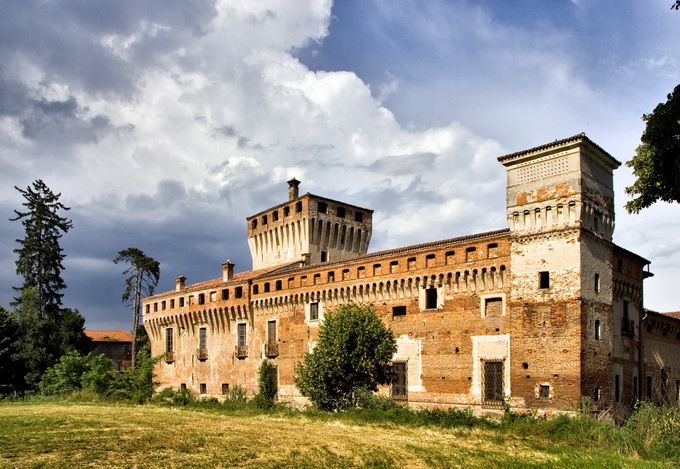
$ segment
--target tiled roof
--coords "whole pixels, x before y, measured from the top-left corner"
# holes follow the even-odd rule
[[[501,162],[532,153],[545,150],[556,147],[575,142],[582,141],[587,143],[594,147],[609,157],[619,165],[622,164],[597,144],[587,137],[585,133],[581,133],[570,137],[566,138],[532,148],[498,157],[498,161]]]
[[[84,332],[87,337],[94,341],[101,342],[132,342],[132,335],[130,332],[118,330],[110,331],[105,331],[85,330]]]

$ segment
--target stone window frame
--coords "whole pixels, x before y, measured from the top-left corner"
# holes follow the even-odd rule
[[[323,321],[324,317],[324,302],[320,300],[312,300],[304,305],[305,311],[305,322],[309,325],[317,325]],[[316,305],[317,313],[317,317],[313,319],[312,316],[313,307],[314,303]]]
[[[492,294],[480,295],[480,314],[482,318],[487,318],[486,309],[486,300],[489,299],[500,298],[502,302],[502,312],[501,317],[505,317],[507,313],[506,304],[507,306],[507,299],[505,293],[494,293]]]

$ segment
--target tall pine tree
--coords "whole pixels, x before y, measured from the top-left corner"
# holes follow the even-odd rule
[[[59,242],[64,233],[72,228],[72,221],[60,215],[60,211],[69,211],[68,207],[59,202],[60,194],[54,194],[42,180],[37,180],[24,190],[15,187],[24,197],[24,211],[15,210],[16,217],[10,221],[21,221],[25,231],[25,238],[16,241],[21,246],[13,251],[17,254],[16,271],[23,279],[23,286],[14,288],[22,293],[13,303],[18,325],[17,343],[18,354],[26,370],[25,383],[29,388],[35,386],[44,371],[69,350],[88,351],[89,343],[83,332],[84,320],[78,311],[62,308],[62,291],[67,287],[62,277],[64,254]]]

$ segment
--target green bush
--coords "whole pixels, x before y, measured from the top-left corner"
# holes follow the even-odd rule
[[[136,366],[116,375],[116,378],[111,385],[110,395],[131,400],[138,403],[142,403],[147,401],[153,396],[155,389],[158,384],[153,381],[153,373],[154,365],[160,360],[160,356],[155,358],[150,357],[148,346],[139,348],[137,353]]]
[[[112,361],[104,356],[88,354],[84,356],[72,351],[61,357],[57,363],[46,370],[39,384],[39,392],[44,395],[58,395],[83,390],[103,394],[107,393],[116,376],[111,370]]]
[[[259,378],[258,382],[259,388],[258,392],[253,399],[254,405],[259,408],[268,409],[274,407],[276,395],[278,391],[276,371],[276,367],[272,363],[267,360],[262,360],[259,370]]]
[[[359,389],[375,392],[378,385],[388,383],[391,378],[391,369],[390,362],[396,350],[396,341],[393,334],[378,317],[373,309],[352,304],[338,306],[336,311],[328,313],[319,327],[319,339],[312,353],[306,355],[303,363],[297,365],[295,382],[302,395],[308,398],[317,408],[328,411],[340,410],[356,407],[358,398],[357,393]]]
[[[646,457],[652,458],[680,460],[680,406],[658,406],[648,403],[643,403],[638,406],[620,430],[621,445]]]

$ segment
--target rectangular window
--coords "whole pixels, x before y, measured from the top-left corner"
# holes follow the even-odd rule
[[[595,387],[594,390],[593,395],[593,399],[595,402],[599,402],[601,398],[601,392],[599,387]]]
[[[550,386],[548,385],[540,385],[539,390],[539,398],[542,399],[549,399],[550,397]]]
[[[267,324],[267,336],[269,343],[274,343],[277,341],[276,324],[276,320],[270,320]]]
[[[357,272],[357,277],[360,278],[364,278],[365,276],[365,267],[361,266],[362,267],[358,267]]]
[[[398,261],[391,261],[390,264],[390,273],[396,273],[398,270]]]
[[[170,309],[174,309],[175,307],[175,299],[171,299],[170,302]]]
[[[435,254],[428,254],[426,257],[426,267],[434,267],[435,265]]]
[[[246,346],[247,336],[247,324],[243,323],[239,323],[238,326],[238,331],[237,344],[240,348]]]
[[[262,224],[264,225],[268,224],[268,217],[267,215],[263,215],[262,218]]]
[[[200,293],[199,295],[198,293],[198,304],[201,305],[205,304],[205,295],[204,293]]]
[[[254,295],[260,294],[259,293],[259,285],[256,284],[252,286],[252,291]]]
[[[269,282],[265,282],[264,285],[264,290],[265,294],[266,292],[270,292],[270,284]]]
[[[313,284],[316,285],[321,283],[320,280],[321,274],[317,273],[318,274],[314,274],[313,279]]]
[[[381,264],[374,264],[373,267],[373,275],[380,275],[381,273]]]
[[[203,327],[202,326],[199,330],[199,349],[204,350],[207,348],[206,342],[207,334],[207,328]]]
[[[600,282],[600,275],[599,273],[595,273],[594,276],[594,291],[596,292],[600,292],[600,287],[601,289]]]
[[[343,207],[337,207],[337,216],[340,218],[345,218],[346,214],[345,208]]]
[[[392,313],[394,317],[401,316],[405,316],[407,312],[407,310],[406,306],[394,306],[392,309]]]
[[[292,277],[288,279],[288,288],[293,288],[294,284],[294,277]]]
[[[327,214],[328,208],[327,204],[323,202],[318,202],[317,209],[319,214]]]
[[[206,394],[207,392],[207,387],[206,383],[200,383],[199,387],[200,391],[199,390],[200,394]]]
[[[355,212],[355,221],[358,222],[363,222],[364,218],[364,214],[360,212]]]
[[[466,248],[466,262],[470,262],[475,260],[475,254],[476,248],[474,247],[468,247],[470,248]]]
[[[594,329],[594,336],[595,340],[600,340],[601,338],[601,324],[600,320],[595,320]]]
[[[426,293],[425,309],[436,309],[437,307],[437,301],[438,297],[436,288],[428,288],[425,293]]]
[[[283,208],[283,211],[284,217],[288,217],[290,213],[290,207],[287,206]]]
[[[342,272],[342,280],[348,280],[349,278],[349,269],[343,269]]]
[[[179,300],[179,307],[184,307],[185,303],[185,301],[184,297],[180,297]]]
[[[251,222],[251,227],[252,229],[256,229],[257,227],[257,219],[253,219]]]
[[[278,211],[273,211],[272,213],[272,217],[273,221],[278,221],[279,217],[279,215]]]
[[[302,286],[307,286],[307,276],[304,276],[304,275],[300,277],[301,285]]]
[[[615,378],[614,383],[615,388],[614,390],[614,394],[615,402],[620,402],[621,394],[621,390],[620,375],[617,374],[613,377]]]
[[[335,278],[334,277],[334,271],[331,271],[327,273],[327,282],[334,282]]]
[[[599,222],[600,221],[598,216],[594,216],[594,220],[593,218],[594,224],[594,231],[597,233],[599,233],[600,229]]]
[[[492,298],[484,298],[484,310],[485,308],[484,315],[485,317],[494,316],[502,316],[503,312],[503,299],[499,297]]]
[[[229,290],[227,289],[223,289],[222,292],[222,300],[228,300],[229,298]]]
[[[493,258],[498,257],[498,244],[496,243],[492,243],[487,246],[488,250],[488,256],[489,258]]]
[[[146,312],[147,314],[150,313],[150,306],[148,303],[146,306]]]
[[[313,302],[315,303],[310,303],[310,320],[318,320],[319,318],[319,303],[317,302]]]
[[[447,265],[451,265],[454,264],[455,256],[455,251],[450,251],[446,252],[446,263]]]
[[[173,329],[171,328],[166,328],[166,352],[171,353],[172,353],[174,349],[173,334]]]
[[[161,310],[164,310],[162,311],[166,310],[166,301],[162,301],[161,304]]]
[[[414,270],[416,267],[416,258],[414,257],[412,257],[407,259],[407,266],[408,270]]]
[[[155,303],[153,304],[154,308],[154,312],[157,312],[158,310],[158,303]]]
[[[549,289],[550,287],[550,281],[549,272],[545,271],[541,272],[539,272],[539,288],[542,289]]]
[[[235,297],[238,298],[242,298],[243,294],[243,287],[240,286],[235,288]]]
[[[227,383],[222,383],[221,387],[222,393],[222,395],[226,395],[225,396],[229,394],[229,384]]]
[[[296,204],[296,213],[298,213],[302,212],[302,202],[300,201],[299,200]]]
[[[186,390],[187,388],[187,387],[186,383],[181,383],[180,385],[180,389],[182,390]]]
[[[277,280],[275,283],[275,287],[276,291],[278,291],[282,290],[282,280]]]

